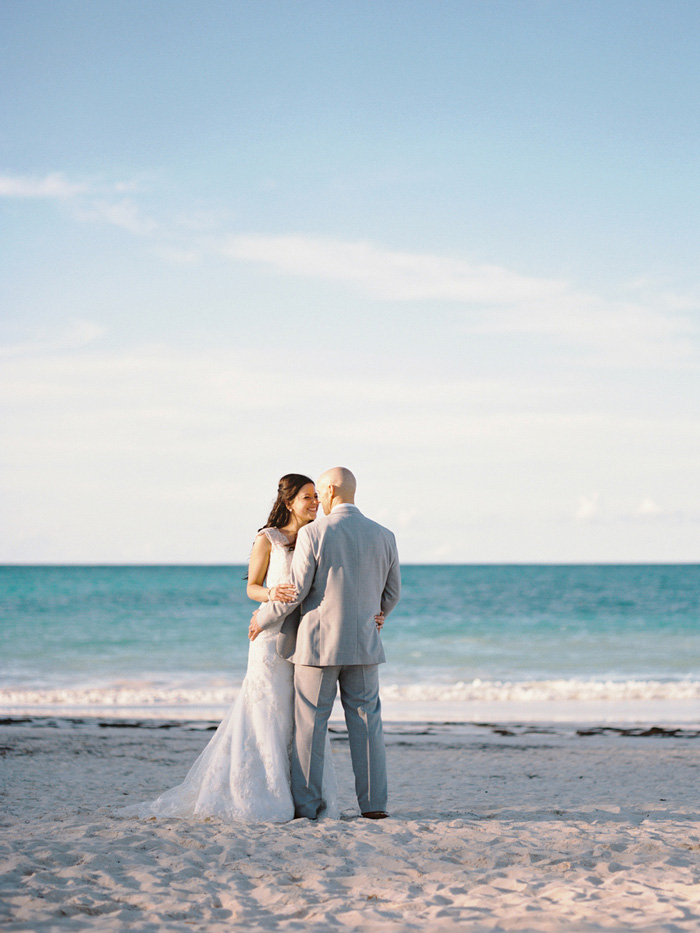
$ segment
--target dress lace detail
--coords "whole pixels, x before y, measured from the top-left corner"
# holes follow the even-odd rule
[[[279,656],[276,650],[276,637],[281,627],[280,623],[263,632],[250,644],[247,671],[240,692],[205,749],[191,767],[183,783],[163,793],[155,800],[126,807],[117,812],[121,816],[200,818],[215,816],[229,821],[238,820],[250,822],[287,822],[294,817],[294,805],[290,788],[290,759],[293,728],[293,665]],[[272,544],[266,584],[272,586],[289,580],[292,555],[287,538],[276,529],[266,528],[259,534],[265,534]],[[327,735],[323,788],[326,817],[339,817],[338,796],[329,740]]]

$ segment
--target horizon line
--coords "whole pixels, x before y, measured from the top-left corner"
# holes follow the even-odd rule
[[[686,560],[634,560],[526,561],[514,560],[490,561],[400,561],[401,567],[442,567],[446,566],[495,567],[511,566],[534,567],[582,567],[586,566],[643,567],[700,566],[700,558]],[[247,567],[249,562],[231,562],[209,561],[204,562],[170,561],[129,562],[121,561],[82,562],[72,561],[68,562],[46,561],[35,562],[23,561],[0,562],[0,568],[71,568],[128,568],[185,567],[190,568],[203,567]]]

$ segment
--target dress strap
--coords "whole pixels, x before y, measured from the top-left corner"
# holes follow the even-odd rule
[[[289,546],[289,542],[285,535],[276,528],[269,527],[261,529],[258,533],[258,536],[265,535],[272,544],[287,547]]]

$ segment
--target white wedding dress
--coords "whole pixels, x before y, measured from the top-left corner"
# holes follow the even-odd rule
[[[250,644],[247,671],[240,692],[205,749],[192,766],[183,783],[163,793],[155,800],[126,807],[118,811],[121,816],[198,818],[217,817],[227,820],[282,823],[294,819],[294,805],[290,788],[290,758],[293,728],[293,665],[276,653],[276,639],[281,622],[263,632]],[[272,544],[266,583],[268,587],[288,581],[292,557],[286,537],[277,529],[267,527],[259,534],[265,534]],[[321,815],[339,818],[337,786],[327,734],[323,789],[325,807]]]

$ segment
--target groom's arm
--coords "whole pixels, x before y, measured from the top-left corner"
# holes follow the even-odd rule
[[[399,560],[395,540],[393,542],[393,557],[382,594],[381,601],[381,611],[385,616],[389,614],[399,601],[401,586]]]
[[[259,630],[263,631],[283,619],[299,606],[308,594],[314,580],[316,569],[316,563],[309,536],[302,527],[298,534],[290,575],[290,583],[295,587],[297,594],[293,602],[283,602],[275,600],[266,602],[254,613],[254,620]]]

